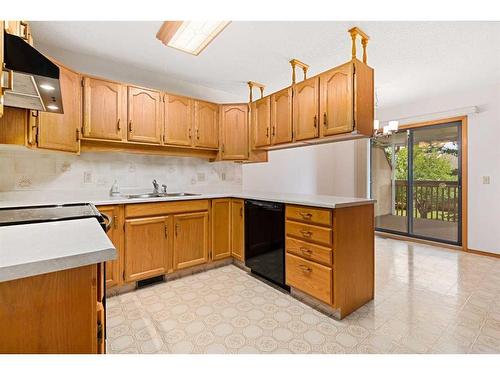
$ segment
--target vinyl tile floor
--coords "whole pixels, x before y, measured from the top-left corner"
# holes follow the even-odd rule
[[[386,353],[500,353],[500,259],[459,252],[442,248],[389,239],[376,238],[376,288],[375,299],[341,321],[336,320],[254,278],[234,265],[225,266],[113,297],[107,300],[107,353]]]

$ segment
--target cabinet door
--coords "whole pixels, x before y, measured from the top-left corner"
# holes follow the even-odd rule
[[[225,105],[221,106],[221,158],[225,160],[247,160],[249,155],[248,132],[248,108],[247,104],[241,104],[239,105]]]
[[[295,140],[302,140],[314,138],[318,136],[318,105],[319,83],[319,77],[313,77],[297,84],[294,86],[293,109],[293,123],[295,134]]]
[[[236,259],[244,262],[244,201],[240,199],[232,199],[231,206],[231,242],[232,256]]]
[[[4,61],[4,32],[3,32],[5,25],[5,21],[0,21],[0,67],[3,67]],[[2,117],[4,112],[3,99],[3,95],[4,90],[1,84],[0,85],[0,117]]]
[[[122,129],[125,125],[126,117],[123,89],[122,85],[112,82],[86,77],[83,82],[84,109],[83,118],[83,137],[108,140],[123,140],[123,135]]]
[[[124,265],[125,273],[125,282],[134,281],[160,275],[166,273],[166,268],[168,248],[168,243],[167,239],[169,234],[168,219],[166,216],[135,219],[128,219],[125,223],[125,261]]]
[[[179,214],[174,216],[174,246],[173,250],[174,258],[174,268],[181,269],[205,263],[208,261],[208,212],[196,212],[198,213]]]
[[[231,199],[214,199],[212,202],[211,220],[212,226],[212,260],[222,259],[231,256]]]
[[[321,136],[325,136],[349,132],[353,131],[353,64],[347,64],[333,70],[328,71],[320,76],[320,94]]]
[[[107,288],[123,284],[122,273],[123,275],[123,248],[124,240],[123,217],[123,212],[122,207],[118,206],[98,206],[99,211],[111,217],[113,221],[112,225],[108,231],[107,234],[117,251],[117,258],[114,260],[106,262],[106,286]]]
[[[165,128],[164,133],[165,135],[164,144],[176,145],[191,146],[192,142],[192,100],[188,98],[168,94],[164,96],[165,104],[165,119],[164,124]]]
[[[64,113],[62,114],[43,112],[39,112],[38,117],[38,148],[71,152],[79,152],[80,144],[79,140],[80,136],[81,120],[82,122],[81,111],[82,104],[81,97],[81,83],[79,74],[60,66],[60,83],[62,96],[62,100]]]
[[[217,149],[219,144],[219,130],[218,111],[218,107],[216,104],[199,101],[195,101],[194,104],[194,144],[196,147],[200,147]]]
[[[271,128],[272,144],[278,144],[292,142],[292,88],[288,88],[271,95]]]
[[[270,97],[266,97],[256,101],[251,104],[251,111],[252,127],[254,138],[254,147],[266,146],[270,145],[271,141],[271,128],[270,130],[271,112]]]
[[[162,127],[161,116],[162,105],[160,93],[156,91],[139,88],[128,85],[127,91],[128,95],[128,140],[141,142],[161,144],[161,125]]]

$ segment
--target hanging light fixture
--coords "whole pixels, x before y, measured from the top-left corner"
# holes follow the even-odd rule
[[[374,132],[373,136],[376,137],[387,137],[397,132],[399,128],[399,121],[393,120],[390,121],[385,125],[381,128],[380,125],[380,121],[378,120],[374,120]]]

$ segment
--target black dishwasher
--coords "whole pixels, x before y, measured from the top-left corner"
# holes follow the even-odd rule
[[[289,287],[285,285],[285,278],[284,221],[284,204],[272,202],[253,200],[245,200],[245,265],[250,268],[253,273],[289,291]]]

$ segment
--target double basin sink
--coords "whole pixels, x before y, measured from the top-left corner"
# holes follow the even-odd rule
[[[152,198],[171,197],[179,197],[196,196],[201,194],[189,193],[143,193],[141,194],[126,194],[122,196],[129,199],[148,198]]]

